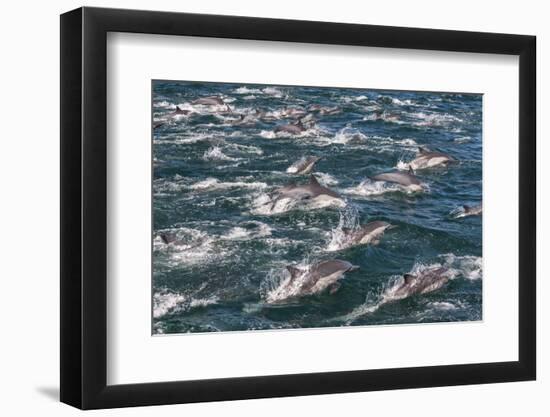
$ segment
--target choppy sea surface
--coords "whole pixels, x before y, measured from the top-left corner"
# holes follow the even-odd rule
[[[482,216],[463,216],[463,205],[476,206],[482,203],[482,96],[474,94],[385,91],[380,90],[164,81],[152,82],[153,164],[153,334],[375,325],[482,320]],[[289,296],[284,292],[289,279],[288,264],[306,269],[322,260],[342,259],[360,267],[342,276],[340,289],[303,296]],[[312,171],[319,182],[341,195],[345,204],[294,204],[286,200],[273,205],[275,190],[290,183],[307,184],[309,177],[286,172],[293,163],[306,156],[322,156]],[[453,164],[414,172],[423,184],[423,192],[411,192],[394,184],[369,180],[375,174],[397,170],[406,173],[420,146],[446,153],[458,161]],[[418,274],[437,266],[445,268],[450,279],[441,289],[396,300],[387,295],[402,282],[404,273]],[[376,220],[386,221],[397,227],[387,230],[377,245],[342,246],[342,232]],[[298,133],[276,132],[276,128],[305,117],[307,127]],[[212,96],[223,100],[217,104],[192,103],[197,99]]]

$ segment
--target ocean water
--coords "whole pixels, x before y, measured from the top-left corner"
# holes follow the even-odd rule
[[[152,81],[153,151],[153,334],[401,324],[482,320],[482,216],[463,216],[463,205],[478,206],[482,197],[482,96],[474,94],[385,91],[379,90],[164,81]],[[288,291],[289,276],[286,265],[297,265],[305,269],[323,260],[345,260],[360,268],[344,274],[338,291],[299,296]],[[307,183],[310,178],[286,172],[291,165],[304,156],[322,156],[312,172],[320,183],[341,195],[344,204],[324,201],[304,204],[288,200],[275,201],[274,190],[292,182]],[[379,173],[397,170],[406,173],[420,146],[447,153],[458,161],[447,166],[415,171],[424,186],[421,192],[368,179]],[[401,283],[403,274],[416,273],[438,266],[445,267],[450,281],[435,291],[398,299],[390,296]],[[342,243],[343,230],[381,219],[397,227],[386,231],[379,244],[348,247]],[[276,127],[297,120],[300,111],[314,121],[298,133],[275,132]],[[224,101],[214,105],[192,104],[195,99],[216,95]],[[312,105],[335,108],[334,114],[320,114]],[[176,241],[165,244],[161,234],[172,237]],[[186,114],[174,114],[177,105]]]

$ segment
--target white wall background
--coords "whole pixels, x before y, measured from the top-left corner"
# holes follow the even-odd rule
[[[2,202],[0,206],[0,258],[2,342],[0,346],[0,409],[2,415],[75,415],[78,411],[58,402],[59,218],[59,14],[82,5],[79,1],[61,0],[54,3],[31,1],[5,2],[2,7],[0,85],[1,96],[0,175]],[[542,166],[545,154],[550,156],[550,146],[542,140],[548,132],[548,122],[542,118],[550,91],[543,72],[548,70],[550,30],[545,2],[532,0],[514,1],[495,1],[463,0],[455,2],[394,0],[386,2],[367,2],[340,0],[336,3],[287,0],[264,2],[249,0],[204,0],[186,3],[174,0],[160,0],[149,2],[143,0],[103,1],[89,0],[86,5],[221,14],[226,14],[436,28],[533,34],[538,36],[538,221],[538,318],[538,381],[534,382],[291,398],[99,411],[93,415],[164,416],[185,414],[196,416],[233,415],[237,416],[314,414],[319,416],[380,414],[416,416],[520,415],[547,416],[550,410],[546,397],[550,389],[550,363],[548,359],[550,331],[547,321],[550,311],[543,295],[550,291],[549,264],[544,258],[550,249],[550,220],[541,214],[550,212],[550,195],[547,184],[550,177],[550,165]]]

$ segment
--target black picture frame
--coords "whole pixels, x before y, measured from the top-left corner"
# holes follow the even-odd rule
[[[82,409],[89,409],[337,393],[532,380],[536,377],[536,38],[532,36],[273,19],[95,8],[84,7],[61,15],[61,349],[61,401]],[[516,55],[519,59],[519,298],[519,361],[421,367],[248,377],[107,386],[107,180],[106,41],[108,32],[121,32],[327,44]]]

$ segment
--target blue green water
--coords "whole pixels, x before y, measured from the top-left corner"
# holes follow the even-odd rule
[[[153,81],[153,123],[165,123],[153,131],[153,330],[154,334],[221,331],[482,320],[482,216],[457,217],[463,205],[480,205],[482,194],[482,95],[469,94],[383,91],[377,90],[162,81]],[[343,259],[361,267],[345,274],[338,292],[272,300],[289,276],[284,266],[295,264],[305,267],[319,260]],[[287,173],[287,168],[303,156],[322,156],[313,173],[320,182],[345,197],[346,206],[278,206],[271,211],[272,191],[293,181],[301,183],[309,179]],[[426,188],[424,192],[408,192],[392,185],[370,181],[369,176],[397,169],[405,170],[420,146],[447,153],[459,161],[454,165],[415,172]],[[385,302],[384,296],[407,272],[415,273],[440,264],[451,271],[451,280],[438,291]],[[353,227],[379,219],[398,226],[386,232],[379,244],[340,249],[338,242],[343,227]],[[314,124],[299,134],[274,133],[275,127],[292,121],[283,109],[301,109],[314,114]],[[191,104],[197,98],[216,95],[223,99],[224,105]],[[308,110],[313,105],[337,108],[336,114],[324,115]],[[175,237],[177,242],[167,244],[159,237],[162,232]],[[188,114],[172,115],[177,105]],[[258,117],[257,109],[268,117]]]

